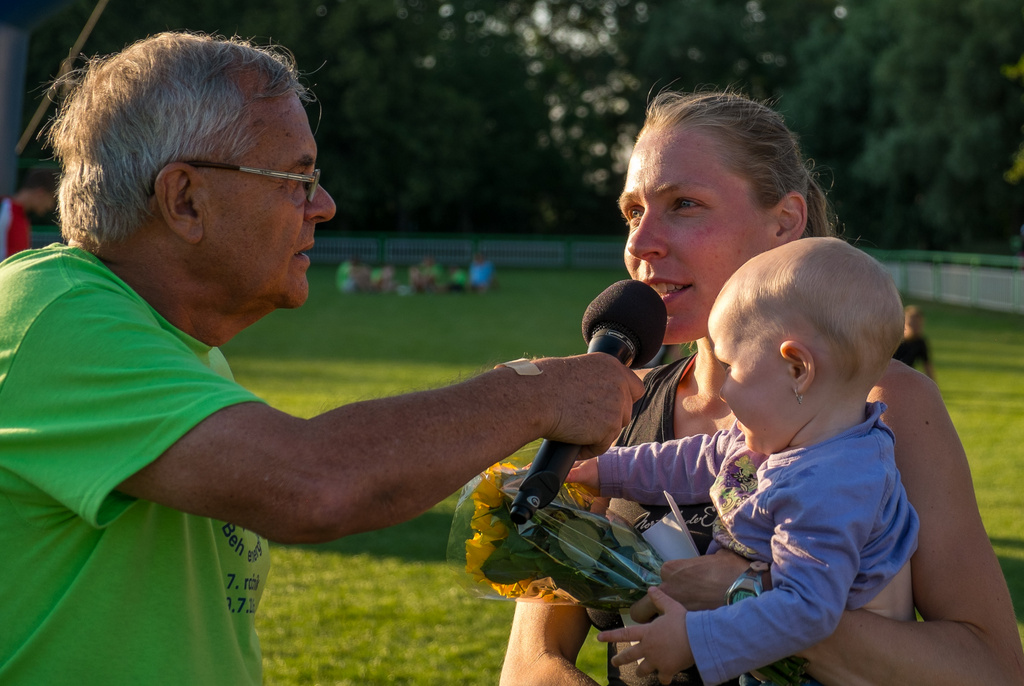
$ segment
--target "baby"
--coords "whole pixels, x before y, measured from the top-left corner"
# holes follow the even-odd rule
[[[760,591],[758,573],[770,568],[771,592],[708,611],[690,611],[658,590],[651,593],[661,615],[653,623],[600,633],[601,641],[639,641],[616,657],[616,665],[644,658],[640,669],[667,677],[695,663],[705,683],[717,684],[796,653],[833,634],[843,610],[866,607],[900,619],[914,618],[908,563],[917,546],[918,517],[909,503],[894,462],[892,431],[879,419],[886,406],[866,398],[887,367],[904,331],[901,299],[889,275],[872,257],[836,238],[804,238],[753,257],[726,282],[713,307],[708,326],[715,355],[727,372],[720,393],[737,418],[732,427],[717,433],[612,450],[576,466],[567,478],[597,488],[603,496],[628,498],[644,504],[663,504],[665,490],[680,503],[713,502],[718,514],[710,553],[723,546],[753,561],[746,596]]]

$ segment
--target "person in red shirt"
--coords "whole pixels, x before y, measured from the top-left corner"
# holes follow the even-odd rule
[[[14,195],[0,199],[0,261],[31,246],[31,227],[27,214],[45,216],[54,210],[56,203],[55,193],[56,176],[53,170],[45,169],[33,169],[26,176],[21,186]]]

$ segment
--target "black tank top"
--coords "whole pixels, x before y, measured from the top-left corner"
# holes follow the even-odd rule
[[[677,390],[682,378],[692,370],[695,359],[691,356],[654,369],[644,377],[645,393],[634,405],[631,421],[623,430],[616,442],[617,445],[634,445],[650,442],[661,442],[675,438],[674,429],[674,415]],[[611,512],[631,523],[639,532],[643,532],[671,511],[668,506],[643,506],[637,503],[621,499],[613,499],[609,508]],[[704,554],[711,541],[711,530],[716,514],[712,504],[681,506],[680,509],[700,553]],[[611,665],[611,658],[626,645],[610,643],[608,647],[608,667],[609,686],[660,686],[657,676],[640,677],[635,672],[636,662],[618,668]],[[588,609],[588,614],[593,625],[601,631],[623,626],[620,614]],[[703,685],[696,667],[676,675],[672,684]],[[738,681],[730,681],[727,685],[737,685]]]

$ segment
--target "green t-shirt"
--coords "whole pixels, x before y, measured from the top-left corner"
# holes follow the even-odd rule
[[[450,281],[451,285],[461,288],[465,288],[468,280],[468,274],[466,270],[462,269],[457,269],[450,274]]]
[[[225,406],[260,400],[236,384],[221,353],[176,329],[95,257],[78,249],[57,245],[16,255],[0,265],[0,578],[4,588],[0,609],[0,684],[186,684],[261,684],[261,656],[253,622],[270,566],[268,543],[251,531],[126,496],[115,490],[121,482],[154,460],[199,422]]]

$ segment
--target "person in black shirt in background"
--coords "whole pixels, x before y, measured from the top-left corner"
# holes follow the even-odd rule
[[[924,323],[924,314],[917,306],[909,305],[904,308],[905,319],[904,330],[904,338],[894,353],[893,357],[913,368],[917,366],[916,362],[921,361],[921,369],[930,379],[935,380],[934,370],[930,360],[927,340],[923,333]]]

